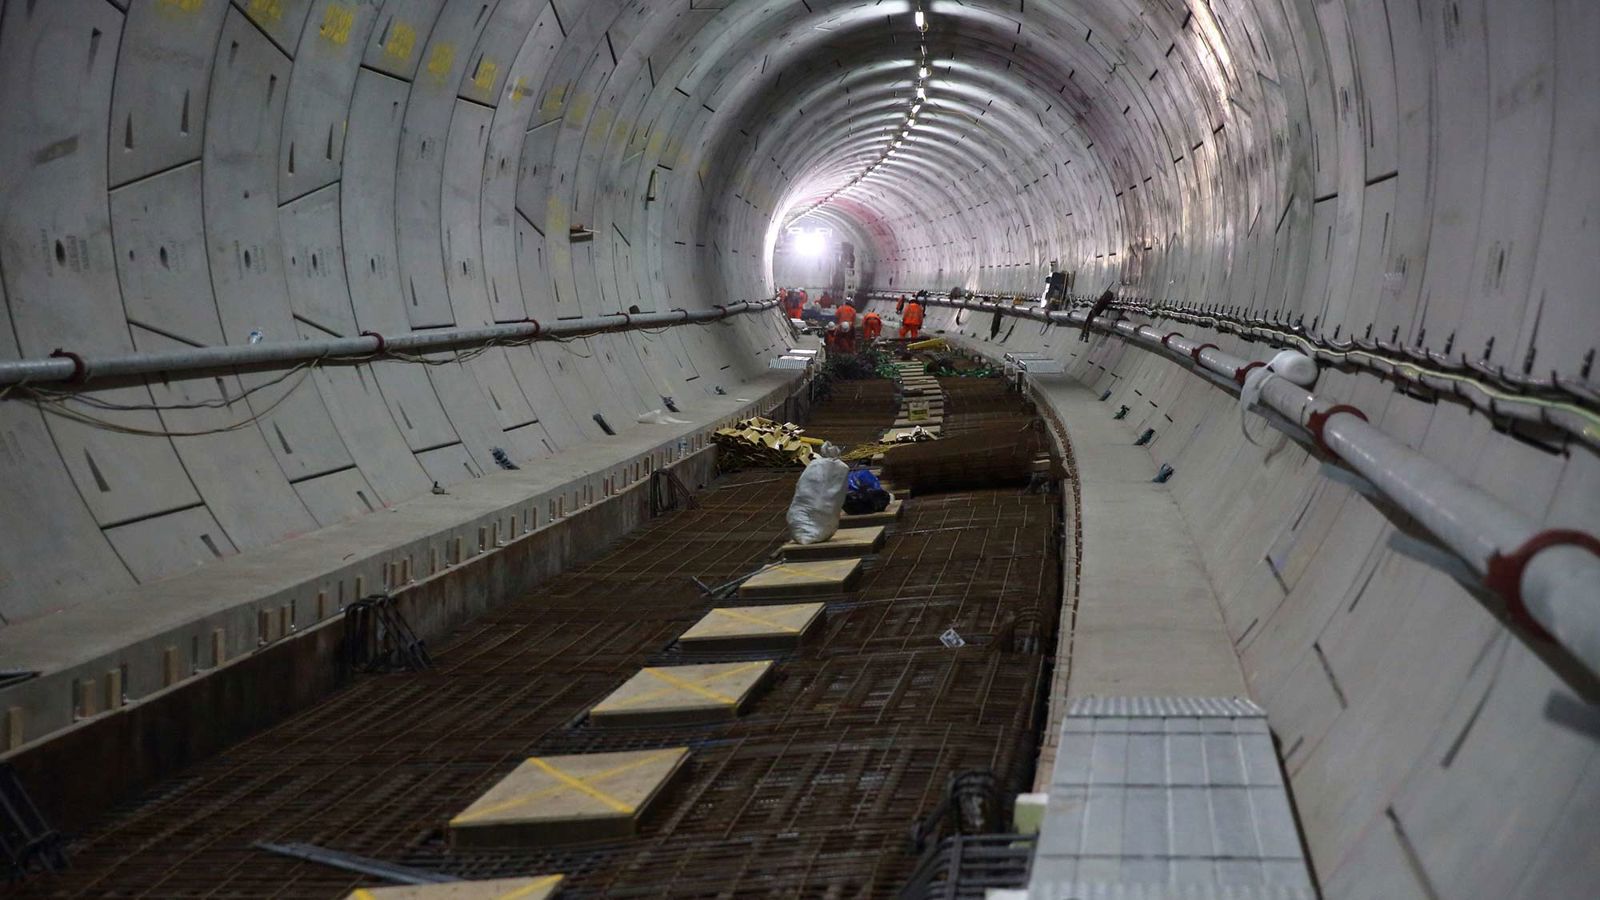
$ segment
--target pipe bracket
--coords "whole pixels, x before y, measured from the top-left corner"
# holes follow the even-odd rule
[[[1306,427],[1311,433],[1317,446],[1329,457],[1338,457],[1326,443],[1324,437],[1324,429],[1328,419],[1337,414],[1351,414],[1357,416],[1363,421],[1369,421],[1366,415],[1356,407],[1346,404],[1336,404],[1325,409],[1313,412],[1307,420]]]
[[[1203,343],[1192,350],[1190,354],[1192,361],[1197,365],[1201,365],[1200,354],[1205,349],[1220,349],[1217,345],[1210,343]]]
[[[81,355],[61,348],[57,348],[50,353],[50,357],[68,359],[73,363],[74,371],[68,382],[74,384],[82,384],[87,380],[89,372],[87,363]]]
[[[1488,559],[1484,583],[1505,601],[1508,614],[1511,619],[1542,638],[1553,641],[1553,637],[1529,612],[1525,604],[1521,589],[1522,576],[1527,566],[1538,553],[1551,547],[1571,545],[1585,549],[1600,557],[1600,539],[1591,534],[1571,529],[1547,529],[1532,536],[1519,547],[1507,554],[1497,552]]]
[[[372,337],[377,341],[376,353],[380,355],[386,353],[387,344],[386,339],[380,333],[373,331],[362,331],[359,336]]]
[[[1235,370],[1234,377],[1235,382],[1241,387],[1245,384],[1248,373],[1255,368],[1265,367],[1267,363],[1263,361],[1253,361]]]

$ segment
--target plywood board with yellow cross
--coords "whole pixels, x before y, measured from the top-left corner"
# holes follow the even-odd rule
[[[551,875],[500,879],[450,882],[445,883],[358,889],[348,895],[347,900],[546,900],[556,895],[565,877],[559,874]]]
[[[594,725],[686,724],[734,719],[772,668],[772,660],[744,662],[643,668],[588,712],[590,720]]]
[[[884,528],[881,524],[863,527],[839,528],[828,540],[805,544],[793,542],[786,543],[780,548],[785,560],[807,560],[834,559],[864,556],[880,548],[884,540]]]
[[[768,567],[745,581],[739,589],[740,596],[749,599],[802,597],[844,592],[851,588],[859,576],[861,558],[854,558],[780,563]]]
[[[578,841],[620,838],[634,834],[639,820],[667,783],[681,770],[690,750],[685,747],[651,750],[529,758],[449,822],[452,844],[464,847],[538,846]]]
[[[822,603],[791,604],[716,608],[711,610],[678,638],[680,645],[689,650],[733,650],[788,649],[796,645],[823,621],[825,607]]]

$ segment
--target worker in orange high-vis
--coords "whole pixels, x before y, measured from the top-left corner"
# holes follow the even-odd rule
[[[842,325],[850,324],[853,325],[856,319],[857,311],[854,306],[848,303],[843,303],[836,309],[835,320]]]
[[[875,312],[868,311],[862,318],[862,338],[870,344],[881,336],[883,325],[882,318]]]
[[[899,330],[899,338],[916,340],[919,336],[923,320],[923,307],[915,298],[905,304],[902,316],[902,324]]]
[[[835,340],[835,350],[840,353],[856,353],[855,338],[855,332],[851,321],[836,322],[838,330]]]

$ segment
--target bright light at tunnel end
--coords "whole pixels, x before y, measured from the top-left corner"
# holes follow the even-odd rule
[[[813,257],[820,257],[827,249],[827,238],[825,233],[819,230],[814,231],[799,231],[794,234],[793,244],[795,252],[802,256]]]

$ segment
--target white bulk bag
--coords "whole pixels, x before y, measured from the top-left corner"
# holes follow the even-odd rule
[[[818,456],[808,463],[799,479],[787,515],[787,519],[792,539],[797,543],[810,544],[828,540],[837,531],[847,490],[849,465],[837,458],[838,450],[830,444],[825,444]]]

